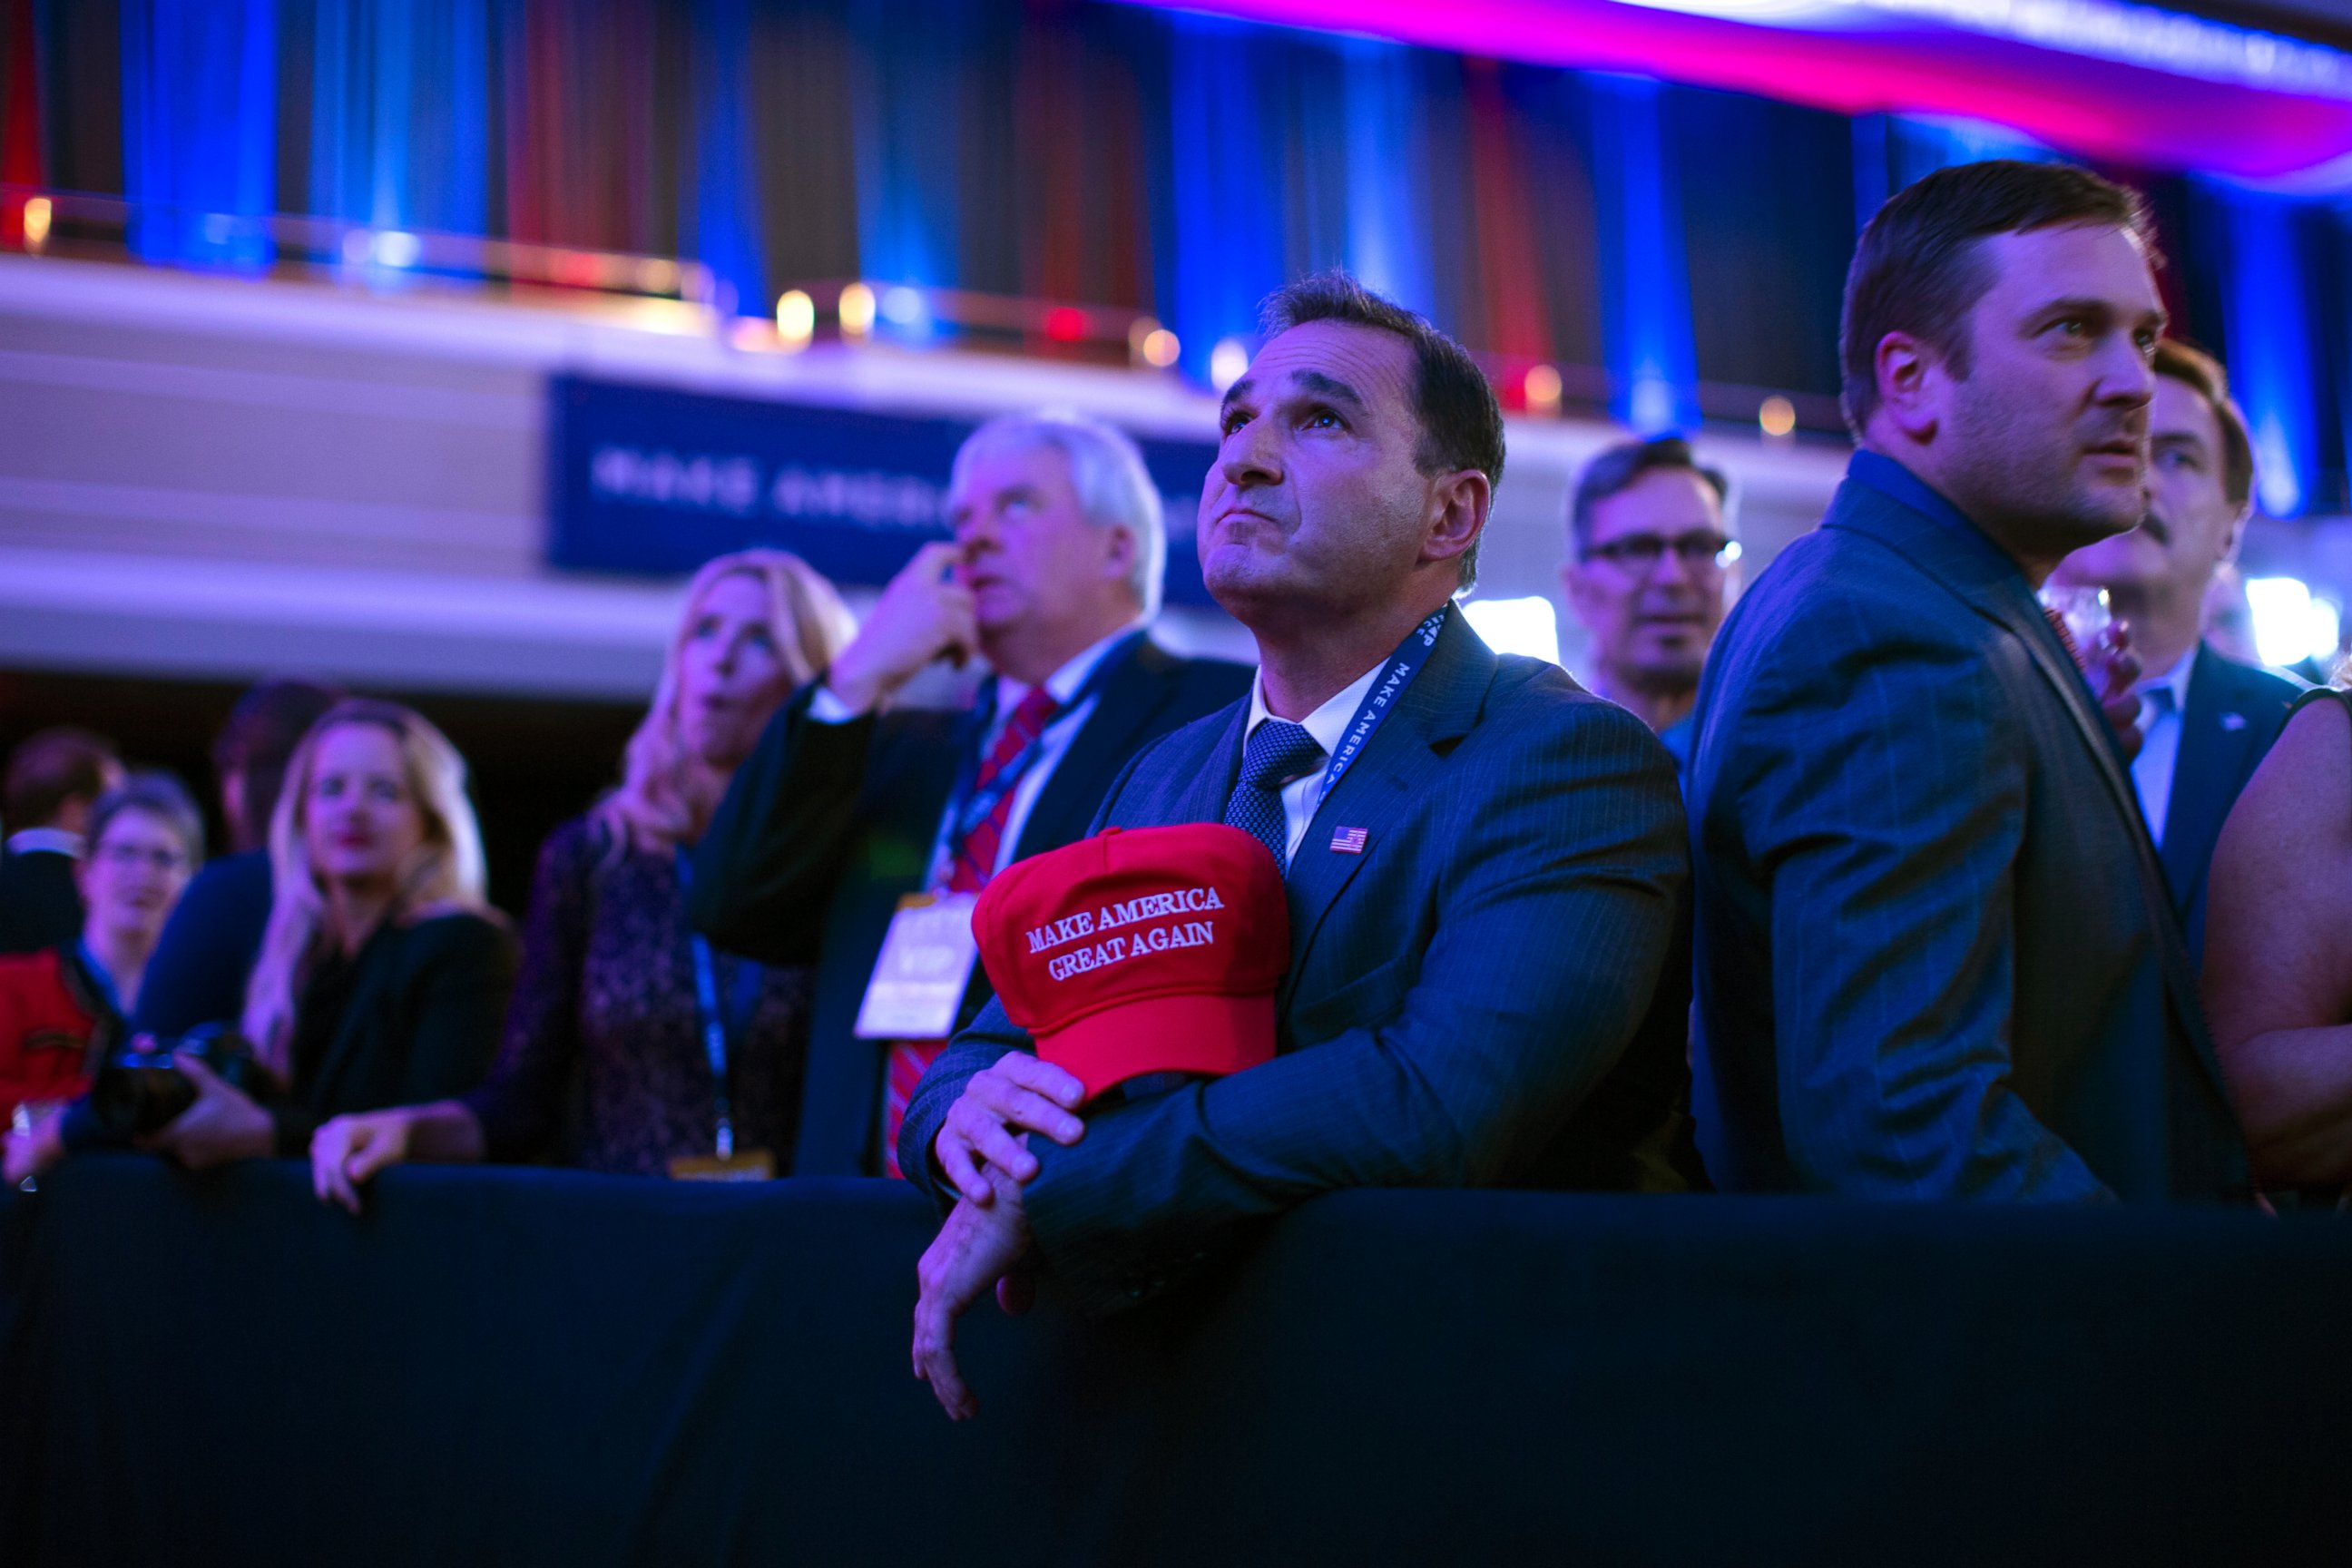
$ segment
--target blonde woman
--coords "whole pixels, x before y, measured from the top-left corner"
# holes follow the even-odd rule
[[[804,1053],[807,971],[761,965],[711,950],[690,933],[685,916],[681,850],[699,837],[731,776],[786,696],[825,668],[855,627],[832,585],[792,554],[756,550],[713,560],[694,579],[649,711],[627,747],[621,785],[584,816],[555,830],[540,858],[516,997],[491,1079],[476,1093],[391,1111],[343,1117],[321,1128],[311,1150],[318,1194],[357,1211],[359,1187],[377,1171],[402,1161],[514,1161],[560,1156],[585,1169],[625,1174],[764,1174],[789,1166]],[[564,1126],[567,1092],[575,1081],[584,1089],[577,1126]]]
[[[513,978],[512,942],[504,924],[483,902],[483,858],[460,756],[434,726],[411,710],[387,702],[351,699],[327,710],[295,750],[270,828],[273,904],[249,986],[242,1028],[284,1091],[265,1107],[184,1054],[177,1064],[198,1089],[194,1103],[144,1144],[195,1169],[253,1156],[303,1154],[317,1126],[332,1116],[473,1087],[488,1068]]]

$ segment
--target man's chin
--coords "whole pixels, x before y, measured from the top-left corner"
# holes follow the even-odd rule
[[[1678,654],[1671,656],[1657,656],[1640,660],[1627,670],[1628,683],[1633,689],[1651,697],[1672,696],[1689,692],[1696,688],[1704,669],[1704,653],[1685,656]]]
[[[1202,563],[1203,583],[1213,599],[1228,613],[1247,623],[1253,606],[1278,609],[1286,599],[1297,599],[1296,590],[1286,592],[1282,574],[1266,563],[1250,559],[1244,551],[1221,551]]]
[[[2081,549],[2135,531],[2146,512],[2138,494],[2110,493],[2105,486],[2079,493],[2063,517],[2053,520],[2069,541],[2068,550]]]

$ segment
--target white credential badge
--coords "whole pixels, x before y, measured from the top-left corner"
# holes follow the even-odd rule
[[[874,1039],[940,1039],[950,1036],[979,953],[971,922],[977,895],[955,893],[934,896],[917,893],[902,899],[894,915],[862,1002],[854,1032],[857,1037]]]

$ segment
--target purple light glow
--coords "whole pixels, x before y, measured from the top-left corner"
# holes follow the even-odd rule
[[[1853,114],[1884,111],[1949,115],[1994,121],[2082,156],[2141,167],[2197,170],[2255,181],[2289,179],[2352,154],[2352,100],[2266,89],[2210,74],[2179,74],[1941,23],[1917,7],[1834,5],[1755,7],[1756,22],[1614,0],[1194,0],[1183,7],[1285,26],[1380,37],[1456,52],[1550,65],[1640,72],[1685,83],[1744,91]],[[2145,7],[2114,7],[2156,20],[2168,19]]]

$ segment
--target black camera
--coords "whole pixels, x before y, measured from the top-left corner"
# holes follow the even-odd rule
[[[89,1100],[97,1121],[112,1140],[126,1142],[158,1131],[188,1108],[196,1096],[195,1088],[175,1065],[174,1055],[184,1052],[195,1057],[225,1081],[260,1100],[271,1087],[270,1078],[248,1042],[224,1026],[207,1024],[177,1039],[156,1041],[152,1050],[119,1049],[107,1054],[94,1079]]]

